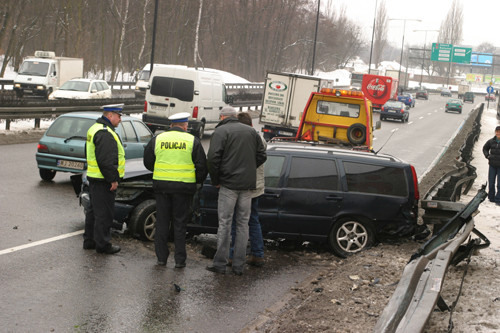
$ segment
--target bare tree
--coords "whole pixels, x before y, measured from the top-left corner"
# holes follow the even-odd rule
[[[462,41],[463,37],[463,6],[459,0],[453,0],[447,15],[443,22],[441,23],[440,30],[438,37],[438,42],[443,43],[457,45]],[[447,70],[450,71],[448,75],[452,72],[452,68],[451,64],[445,65],[441,63],[435,63],[438,73],[442,75],[445,74]]]

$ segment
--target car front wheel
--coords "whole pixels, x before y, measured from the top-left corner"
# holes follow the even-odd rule
[[[49,181],[53,180],[56,174],[56,171],[54,170],[39,168],[39,173],[42,180]]]
[[[132,235],[137,235],[141,240],[154,241],[156,218],[156,200],[150,199],[139,204],[133,211],[130,218],[129,223],[129,229]]]
[[[330,246],[335,253],[344,258],[348,256],[371,247],[374,242],[374,233],[370,222],[360,218],[342,218],[335,223],[329,234],[328,241]]]

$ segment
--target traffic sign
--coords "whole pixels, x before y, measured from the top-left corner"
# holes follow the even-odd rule
[[[434,61],[450,62],[453,46],[452,44],[432,43],[431,60]]]
[[[452,62],[457,63],[465,64],[469,64],[471,60],[472,49],[458,46],[454,46],[453,49]]]
[[[487,92],[488,94],[492,94],[494,91],[493,85],[492,87],[491,85],[487,87]]]
[[[472,49],[458,46],[453,46],[452,44],[432,43],[431,59],[432,61],[451,62],[465,64],[469,64],[471,59]]]

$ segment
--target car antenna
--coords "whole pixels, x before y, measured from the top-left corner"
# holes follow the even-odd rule
[[[392,132],[388,139],[386,141],[379,150],[376,151],[375,154],[378,154],[383,148],[387,143],[395,132],[398,131],[398,128],[396,128],[391,131]]]

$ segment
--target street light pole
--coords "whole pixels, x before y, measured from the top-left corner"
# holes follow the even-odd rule
[[[374,36],[376,19],[377,8],[377,4],[378,0],[376,0],[375,5],[375,10],[373,24],[372,31],[372,35],[370,52],[369,65],[368,74],[372,74],[371,73],[372,53],[373,49]]]
[[[403,31],[402,42],[400,60],[400,65],[398,75],[398,86],[401,82],[400,80],[402,65],[403,54],[404,48],[404,41],[405,33],[406,21],[414,21],[421,22],[421,20],[419,19],[401,19],[397,18],[399,19],[389,19],[389,21],[391,21],[400,20],[404,22]]]
[[[316,23],[314,39],[313,53],[312,58],[312,62],[310,76],[314,75],[315,65],[316,48],[317,40],[318,27],[320,11],[320,0],[318,0],[317,13]]]
[[[431,31],[432,32],[439,32],[439,30],[413,30],[413,32],[425,32],[424,43],[423,53],[422,64],[422,68],[420,78],[420,88],[422,88],[422,81],[424,69],[425,54],[426,50],[426,46],[427,32]]]

